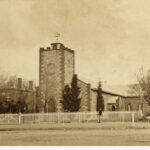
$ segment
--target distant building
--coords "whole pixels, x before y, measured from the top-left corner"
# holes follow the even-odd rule
[[[0,109],[4,108],[3,109],[3,112],[1,109],[0,112],[18,113],[18,111],[23,112],[21,113],[30,112],[35,112],[36,106],[36,93],[34,88],[33,87],[33,81],[29,81],[29,86],[25,88],[23,87],[22,83],[22,79],[20,78],[18,78],[17,86],[11,87],[1,88],[0,91],[0,95],[1,105],[3,105]],[[21,106],[19,111],[18,108],[19,110],[18,106],[20,102],[22,106]],[[22,105],[23,104],[25,105]]]

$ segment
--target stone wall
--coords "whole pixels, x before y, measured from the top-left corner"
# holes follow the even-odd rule
[[[63,83],[63,64],[62,65],[63,53],[65,51],[57,50],[48,50],[40,49],[40,85],[39,83],[41,95],[41,99],[43,102],[43,106],[45,102],[45,100],[50,101],[50,99],[55,99],[55,106],[49,106],[52,107],[58,107],[55,109],[60,110],[61,107],[59,101],[61,98],[61,94]]]
[[[143,106],[143,113],[146,115],[150,115],[150,106],[146,103],[144,103]]]
[[[68,84],[69,86],[71,82],[74,74],[74,53],[72,53],[68,51],[65,50],[64,53],[64,84],[67,85]]]
[[[90,93],[91,89],[91,85],[84,82],[78,79],[78,86],[80,87],[80,91],[81,103],[80,105],[81,107],[79,111],[84,112],[90,111],[90,101],[91,95],[90,97],[91,91]]]
[[[145,109],[145,105],[146,107],[147,105],[146,101],[143,100],[144,105],[142,105],[144,106],[138,106],[141,105],[141,101],[140,97],[125,97],[122,99],[124,103],[123,104],[123,110],[129,110],[129,106],[131,111],[132,110],[135,111],[140,109],[140,107],[142,108],[143,107],[143,111]]]
[[[90,111],[96,111],[97,99],[97,93],[93,90],[91,88],[91,92],[90,90],[91,94],[90,107]]]
[[[122,104],[122,97],[115,95],[104,92],[102,92],[103,97],[104,101],[104,107],[105,105],[104,110],[107,111],[111,111],[111,107],[113,104],[116,108],[116,110],[118,110],[123,107],[121,106],[117,106],[117,102],[119,102],[119,104]],[[90,106],[91,110],[92,111],[96,111],[96,106],[97,108],[96,104],[97,106],[97,93],[95,89],[93,89],[95,90],[91,89],[91,103],[90,101],[91,108]],[[116,103],[110,103],[110,100],[116,100]]]
[[[116,111],[117,110],[119,109],[118,106],[117,102],[120,98],[120,96],[113,95],[108,93],[103,92],[103,95],[102,93],[104,100],[104,106],[105,106],[104,110],[107,111],[112,111],[112,106],[114,106]]]

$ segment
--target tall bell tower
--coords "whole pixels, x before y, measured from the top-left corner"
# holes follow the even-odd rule
[[[62,98],[62,92],[66,84],[70,84],[72,80],[72,78],[74,74],[75,63],[74,62],[74,51],[66,47],[61,43],[57,42],[58,43],[52,43],[50,47],[47,47],[45,50],[44,48],[40,48],[39,61],[39,86],[40,90],[41,100],[43,102],[43,106],[42,107],[44,112],[44,107],[46,112],[58,112],[62,110],[62,106],[60,102],[60,101]]]

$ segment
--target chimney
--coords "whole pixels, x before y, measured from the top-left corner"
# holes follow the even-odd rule
[[[29,81],[29,90],[33,90],[33,81]]]
[[[39,87],[36,87],[36,96],[39,97],[40,95]]]
[[[18,88],[22,88],[22,78],[18,78]]]

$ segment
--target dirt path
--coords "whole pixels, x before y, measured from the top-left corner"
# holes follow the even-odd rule
[[[137,130],[138,129],[118,130],[106,130],[108,129],[102,130],[103,129],[95,130],[90,129],[92,130],[51,130],[43,131],[45,130],[40,130],[32,131],[34,130],[26,131],[1,131],[0,138],[0,145],[59,145],[57,146],[64,145],[113,145],[150,145],[150,134],[148,130],[147,129],[143,129]]]
[[[84,124],[38,124],[16,125],[0,125],[0,145],[54,145],[58,146],[63,145],[72,145],[70,146],[77,145],[150,145],[150,130],[148,124],[147,126],[143,124],[138,124],[133,128],[132,124],[127,126],[128,125],[122,124],[113,123],[111,124],[94,124],[86,123]]]

